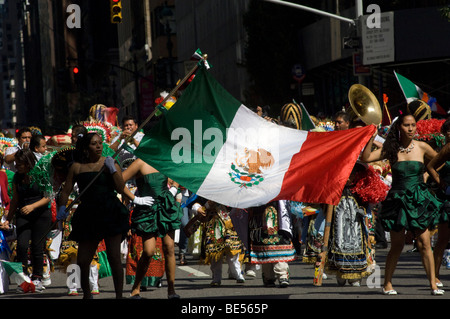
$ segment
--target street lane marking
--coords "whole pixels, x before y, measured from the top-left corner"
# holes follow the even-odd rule
[[[189,276],[204,277],[210,277],[210,275],[204,273],[191,267],[187,266],[179,266],[178,269],[185,271],[189,273]]]

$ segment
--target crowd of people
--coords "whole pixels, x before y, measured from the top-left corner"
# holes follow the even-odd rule
[[[305,203],[282,200],[244,209],[229,207],[198,196],[132,154],[144,136],[134,118],[125,116],[120,126],[100,118],[92,118],[72,126],[59,143],[36,128],[23,128],[1,149],[0,192],[0,261],[21,263],[24,275],[29,278],[34,292],[43,292],[50,283],[51,272],[76,264],[80,270],[80,278],[68,288],[69,295],[78,295],[80,288],[86,300],[99,293],[98,279],[112,275],[116,297],[138,299],[145,288],[161,285],[161,279],[166,275],[168,299],[180,298],[175,289],[176,249],[178,245],[178,265],[187,265],[186,255],[197,245],[199,261],[211,265],[211,287],[220,287],[222,278],[222,263],[228,262],[229,276],[242,285],[248,277],[255,277],[257,268],[261,269],[263,286],[287,288],[290,284],[289,263],[299,258],[306,263],[325,264],[324,272],[318,275],[336,274],[337,285],[361,286],[361,280],[373,272],[376,262],[375,249],[388,247],[385,235],[390,234],[390,247],[385,266],[383,295],[397,295],[393,282],[395,269],[408,237],[412,237],[421,257],[432,295],[444,295],[443,284],[438,278],[449,240],[450,184],[450,120],[440,119],[433,132],[419,133],[420,123],[431,119],[424,118],[415,104],[410,102],[388,126],[377,130],[360,155],[343,190],[339,204]],[[302,111],[296,103],[287,104],[279,118],[269,118],[267,108],[258,108],[254,111],[269,121],[296,129],[301,129]],[[368,124],[340,110],[331,120],[333,130],[345,130]],[[316,131],[329,131],[330,125],[314,119]],[[8,277],[2,276],[1,293],[8,293]],[[125,282],[132,285],[129,295],[123,291]],[[431,239],[436,233],[438,239],[433,248]],[[29,291],[18,285],[17,292],[24,293]],[[126,272],[124,276],[122,264],[125,254]]]

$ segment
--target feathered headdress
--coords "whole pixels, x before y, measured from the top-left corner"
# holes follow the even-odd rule
[[[105,124],[99,121],[85,121],[80,123],[84,126],[85,126],[88,132],[93,132],[98,133],[101,137],[102,135],[102,140],[107,143],[110,141],[111,133],[111,129]]]

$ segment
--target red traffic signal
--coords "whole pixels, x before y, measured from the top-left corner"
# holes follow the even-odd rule
[[[79,72],[79,68],[78,67],[74,67],[73,66],[72,71],[74,74],[78,74]]]
[[[123,22],[122,21],[122,5],[121,0],[110,0],[110,5],[111,23],[115,23],[114,24]]]

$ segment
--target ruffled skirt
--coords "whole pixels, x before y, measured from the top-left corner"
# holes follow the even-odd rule
[[[417,230],[433,229],[438,224],[442,222],[443,218],[446,218],[443,213],[443,202],[432,194],[424,182],[404,190],[391,189],[382,205],[379,217],[385,230],[390,231],[399,231],[403,229],[412,231]]]

